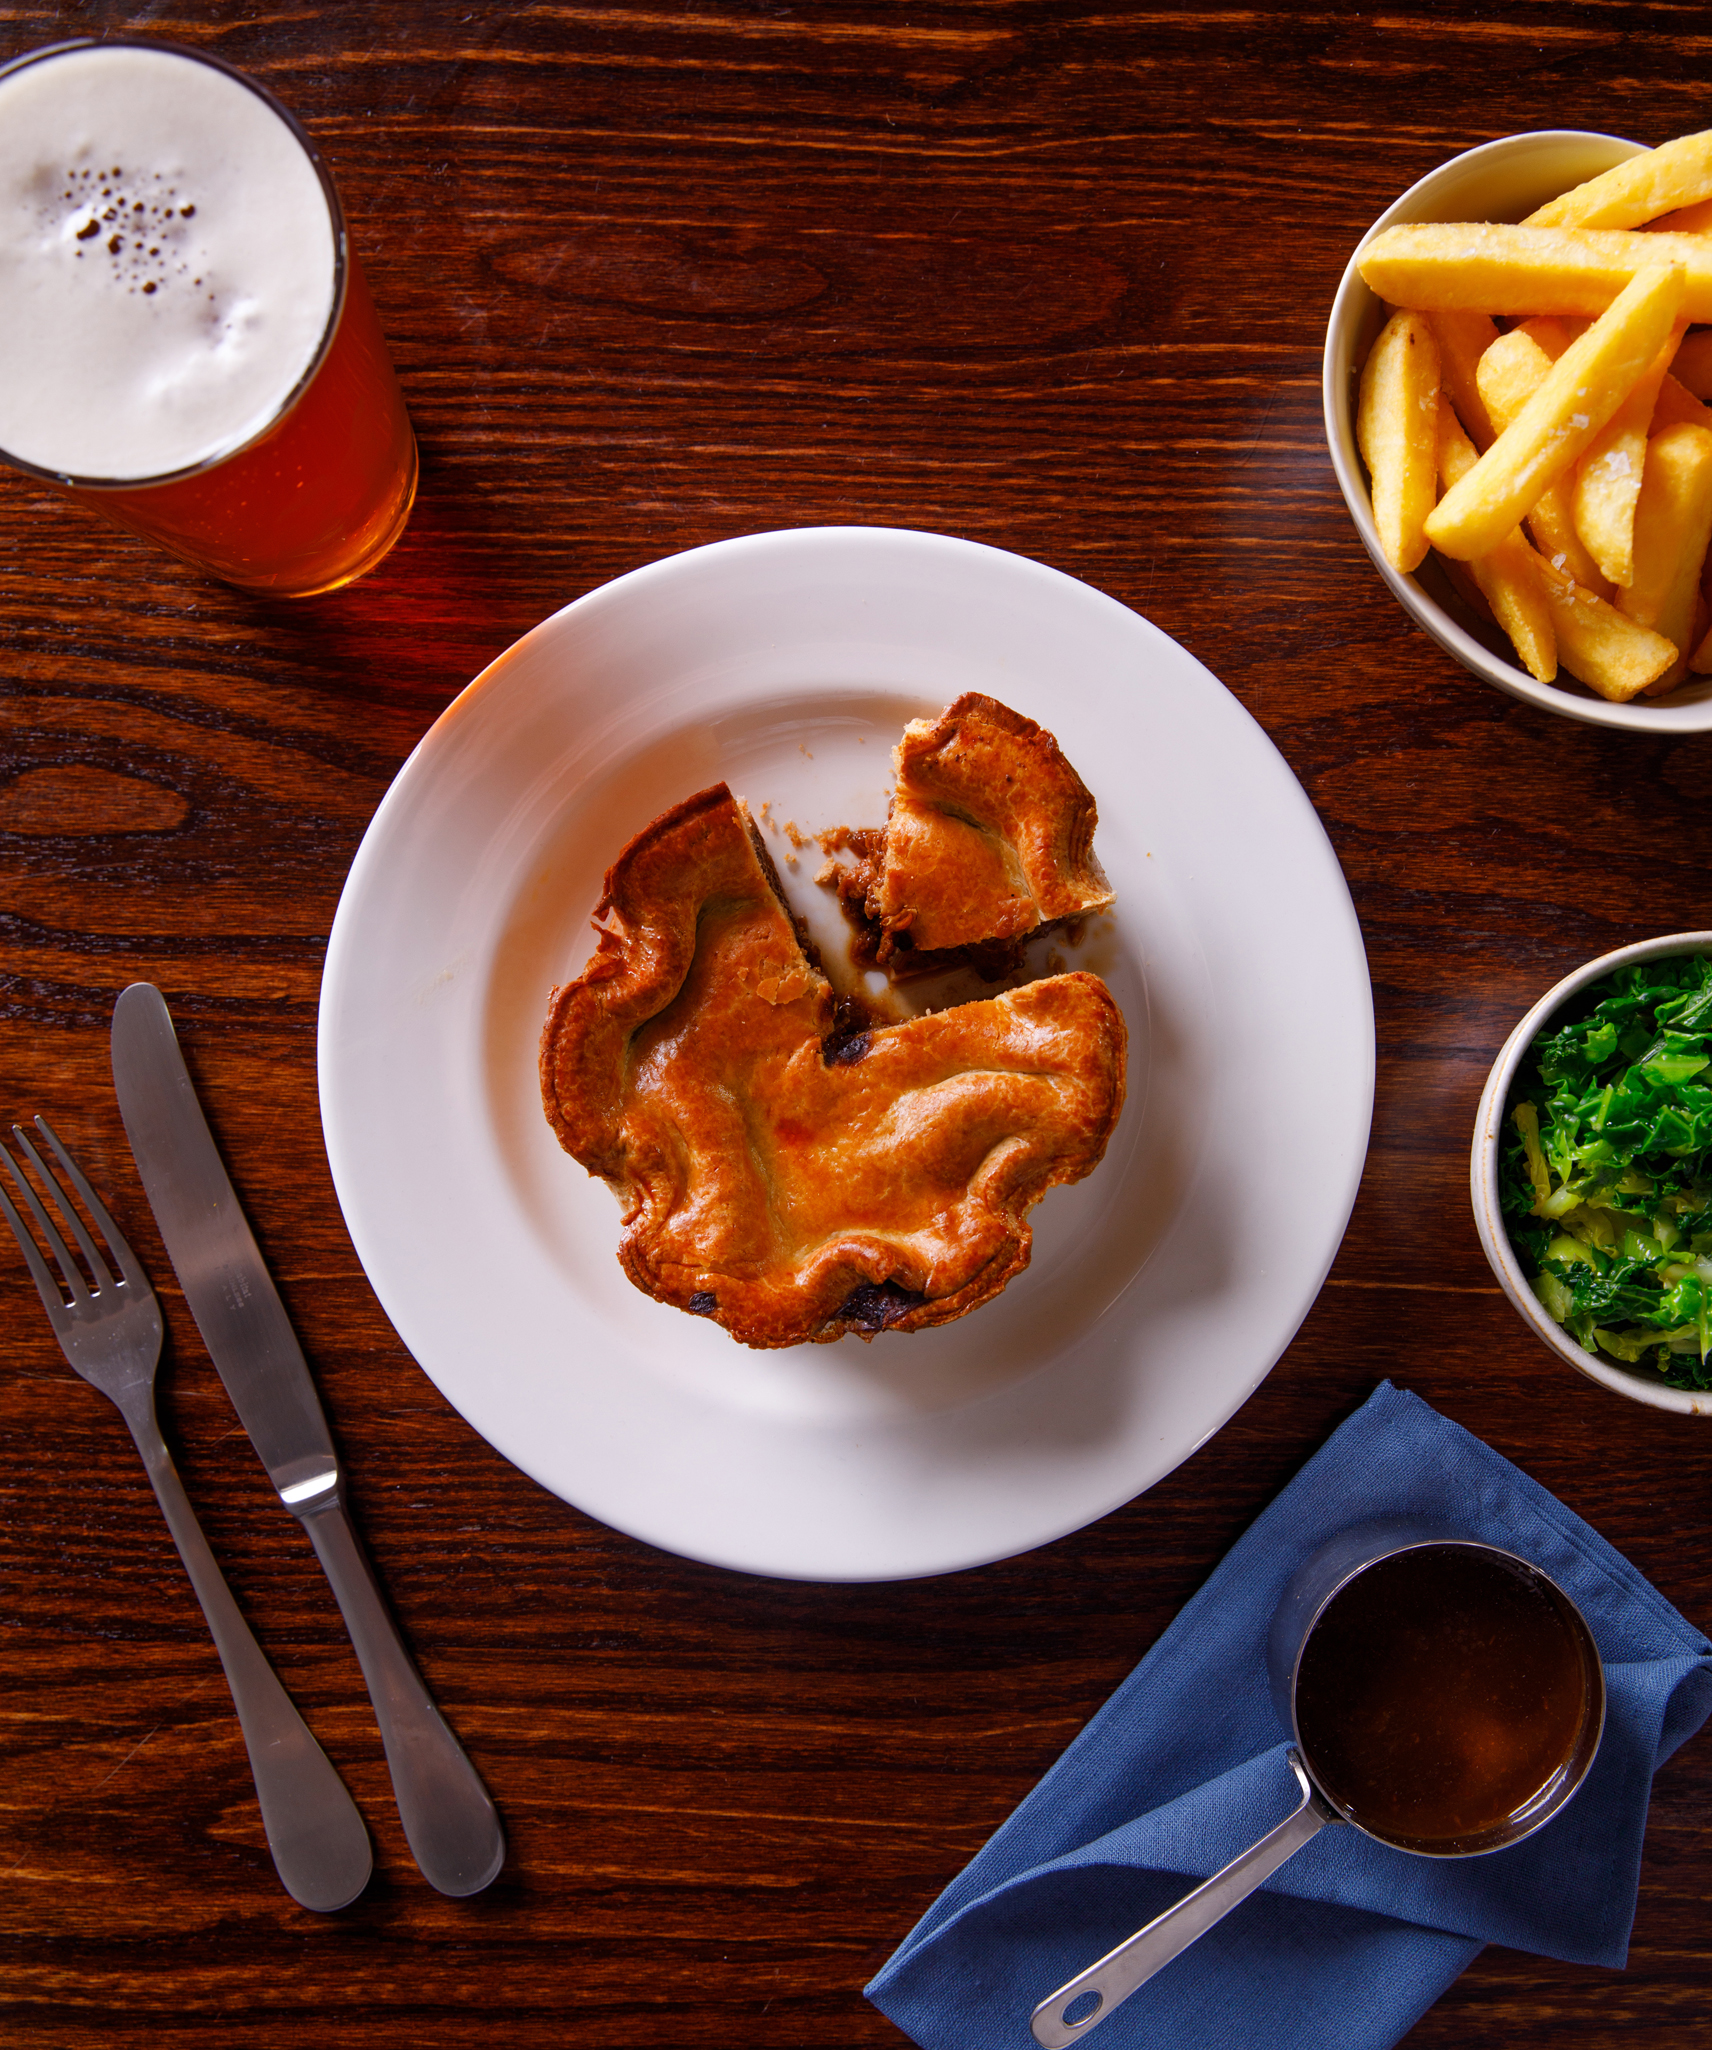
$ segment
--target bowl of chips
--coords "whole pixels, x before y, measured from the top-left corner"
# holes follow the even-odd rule
[[[1373,224],[1350,261],[1333,304],[1323,360],[1323,404],[1332,463],[1360,538],[1404,611],[1465,668],[1520,700],[1587,724],[1668,733],[1712,731],[1712,403],[1712,300],[1712,131],[1649,150],[1632,140],[1581,131],[1547,130],[1507,137],[1453,157],[1409,189]]]

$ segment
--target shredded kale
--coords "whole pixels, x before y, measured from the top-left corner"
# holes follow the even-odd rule
[[[1537,1037],[1517,1079],[1500,1165],[1501,1204],[1509,1233],[1545,1309],[1589,1351],[1656,1372],[1676,1388],[1712,1389],[1712,1014],[1712,958],[1681,956],[1622,967],[1583,994],[1570,1021]]]

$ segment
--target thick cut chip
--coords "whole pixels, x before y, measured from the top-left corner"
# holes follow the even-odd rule
[[[1573,465],[1652,364],[1677,318],[1684,288],[1681,266],[1662,262],[1636,276],[1595,323],[1568,348],[1521,411],[1469,473],[1443,499],[1426,522],[1428,539],[1445,553],[1466,560],[1489,551],[1547,489]]]
[[[1636,574],[1630,587],[1621,594],[1620,609],[1643,625],[1654,626],[1682,646],[1692,617],[1692,594],[1698,586],[1712,520],[1712,432],[1697,425],[1678,425],[1662,430],[1649,444],[1636,524]]]
[[[1499,625],[1508,635],[1522,663],[1541,682],[1554,681],[1557,667],[1556,640],[1552,609],[1540,579],[1539,560],[1519,529],[1514,529],[1489,554],[1464,565]],[[1439,420],[1439,469],[1447,487],[1474,466],[1478,454],[1450,408],[1443,408]]]
[[[1673,330],[1653,364],[1582,457],[1574,476],[1572,507],[1576,534],[1612,586],[1627,587],[1633,579],[1635,518],[1650,430],[1660,387],[1681,339],[1681,327]]]
[[[723,784],[669,810],[626,846],[611,870],[597,915],[598,949],[579,978],[552,993],[539,1059],[545,1110],[562,1146],[617,1193],[623,1210],[619,1259],[635,1286],[661,1301],[712,1319],[748,1346],[771,1347],[944,1324],[989,1300],[1028,1262],[1032,1235],[1025,1214],[1049,1187],[1082,1179],[1099,1161],[1123,1104],[1127,1033],[1106,984],[1087,973],[1061,974],[979,1002],[840,1038],[830,986],[806,957],[750,825]]]
[[[1530,337],[1545,353],[1555,363],[1585,328],[1587,323],[1580,318],[1543,315],[1521,322],[1519,331]]]
[[[1650,442],[1635,523],[1635,574],[1631,587],[1620,594],[1619,607],[1624,613],[1668,638],[1683,658],[1646,687],[1650,695],[1661,695],[1681,681],[1694,638],[1693,629],[1702,568],[1712,534],[1712,431],[1687,425],[1664,430]]]
[[[1531,323],[1498,337],[1477,366],[1477,382],[1495,430],[1501,434],[1518,418],[1569,345],[1568,337],[1548,332],[1543,342],[1532,330],[1545,324]],[[1526,514],[1528,528],[1542,553],[1568,571],[1580,585],[1609,600],[1614,590],[1575,528],[1571,477],[1566,476],[1542,490]]]
[[[1628,702],[1671,669],[1679,654],[1673,642],[1632,620],[1597,596],[1583,589],[1553,563],[1541,561],[1540,574],[1553,615],[1561,664],[1599,695],[1612,702]]]
[[[1501,433],[1519,415],[1524,405],[1546,378],[1558,357],[1550,354],[1531,331],[1532,323],[1497,336],[1477,365],[1477,383],[1496,430]]]
[[[1712,130],[1678,137],[1662,146],[1629,159],[1542,205],[1525,219],[1528,226],[1633,230],[1664,214],[1712,198]]]
[[[1625,230],[1580,230],[1475,223],[1406,225],[1383,230],[1359,250],[1356,262],[1365,281],[1386,302],[1429,311],[1472,309],[1499,315],[1600,315],[1641,271],[1661,262],[1680,263],[1686,271],[1682,315],[1692,322],[1712,321],[1712,238],[1690,234],[1662,234]]]
[[[988,696],[967,692],[934,721],[911,721],[894,751],[895,789],[878,870],[866,893],[866,914],[881,927],[883,957],[900,944],[918,953],[1020,939],[1043,924],[1108,909],[1114,894],[1091,848],[1098,815],[1093,798],[1049,732]]]
[[[1412,572],[1425,558],[1428,546],[1424,526],[1435,499],[1437,421],[1441,377],[1438,340],[1424,315],[1404,311],[1393,314],[1370,349],[1360,380],[1356,425],[1358,446],[1369,471],[1374,521],[1386,559],[1399,571]]]
[[[1647,232],[1664,232],[1705,233],[1712,229],[1712,199],[1707,199],[1664,215],[1645,224]]]
[[[1462,310],[1438,312],[1427,317],[1439,347],[1442,386],[1477,453],[1489,447],[1496,434],[1478,390],[1478,363],[1497,337],[1496,324],[1485,313]]]

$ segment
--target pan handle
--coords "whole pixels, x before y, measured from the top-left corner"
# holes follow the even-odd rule
[[[1316,1790],[1294,1745],[1286,1755],[1302,1790],[1299,1804],[1287,1819],[1181,1900],[1038,2004],[1031,2017],[1032,2034],[1043,2050],[1061,2050],[1080,2041],[1120,2003],[1239,1904],[1326,1825],[1342,1819]]]

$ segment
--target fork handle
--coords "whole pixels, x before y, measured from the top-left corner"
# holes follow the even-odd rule
[[[339,1496],[301,1516],[345,1620],[375,1712],[403,1828],[414,1859],[428,1882],[444,1895],[460,1898],[479,1892],[497,1876],[505,1857],[505,1837],[494,1803],[458,1740],[441,1716],[409,1655]]]
[[[348,1905],[362,1892],[372,1872],[372,1851],[366,1828],[348,1790],[286,1693],[240,1611],[201,1528],[155,1418],[151,1390],[145,1385],[126,1390],[119,1403],[212,1635],[242,1729],[269,1846],[281,1883],[300,1906],[327,1913]]]

